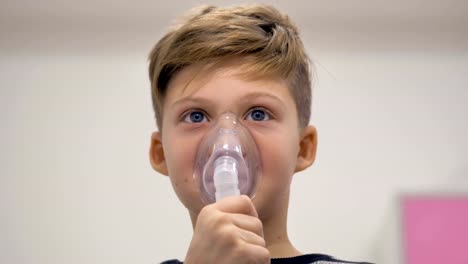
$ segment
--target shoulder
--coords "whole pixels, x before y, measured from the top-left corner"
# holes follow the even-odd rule
[[[173,260],[169,260],[159,263],[162,264],[180,264],[184,263],[176,259],[171,259]]]

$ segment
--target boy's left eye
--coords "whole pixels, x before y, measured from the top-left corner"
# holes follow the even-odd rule
[[[264,110],[260,109],[253,109],[253,110],[249,112],[246,119],[252,121],[266,121],[271,119],[270,115]]]

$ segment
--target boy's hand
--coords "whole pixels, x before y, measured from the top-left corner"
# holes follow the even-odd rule
[[[237,264],[242,263],[270,263],[270,254],[266,247],[265,241],[263,237],[263,227],[262,223],[259,219],[255,208],[248,196],[240,196],[228,197],[216,203],[204,207],[199,214],[190,246],[184,263],[221,263],[226,264],[233,263]]]

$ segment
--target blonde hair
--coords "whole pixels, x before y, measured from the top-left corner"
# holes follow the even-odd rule
[[[149,74],[151,85],[153,106],[158,127],[161,131],[162,125],[162,112],[167,85],[173,76],[184,67],[197,63],[215,63],[232,56],[240,56],[249,58],[247,68],[249,73],[278,76],[285,79],[296,105],[300,127],[308,126],[311,109],[311,91],[310,62],[300,38],[297,27],[290,21],[287,15],[282,14],[273,7],[265,5],[249,5],[225,8],[210,6],[196,8],[186,17],[184,22],[175,27],[159,40],[149,55]]]

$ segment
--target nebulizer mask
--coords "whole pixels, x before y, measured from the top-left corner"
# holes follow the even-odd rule
[[[261,178],[261,164],[257,147],[249,131],[239,122],[234,114],[229,112],[221,114],[209,131],[204,137],[198,147],[194,170],[194,176],[199,188],[202,200],[206,203],[213,203],[220,200],[225,197],[236,195],[246,195],[253,199]]]

